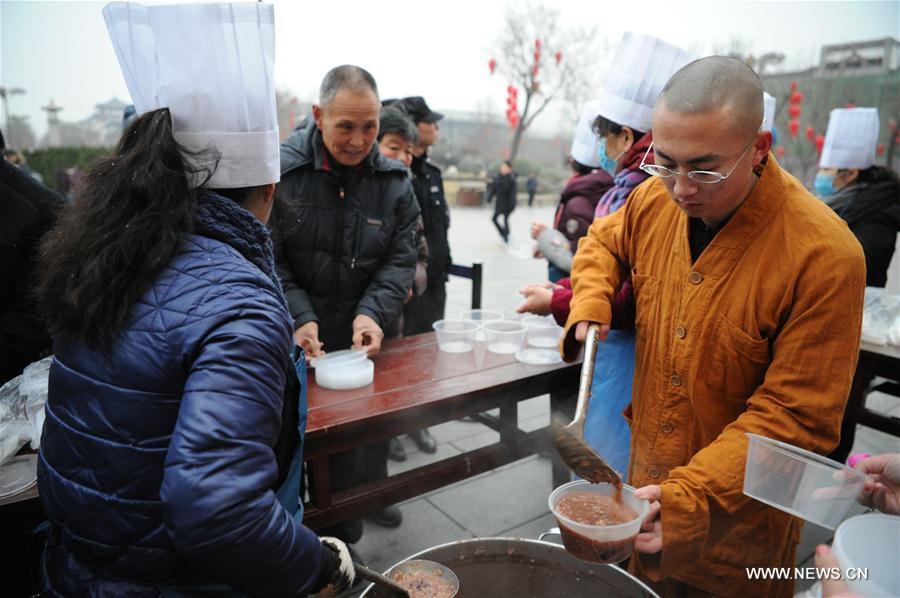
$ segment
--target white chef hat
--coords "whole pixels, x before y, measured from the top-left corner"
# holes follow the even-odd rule
[[[585,103],[581,111],[580,117],[575,131],[571,147],[571,155],[574,160],[588,167],[595,168],[600,168],[599,151],[599,138],[592,129],[593,122],[600,113],[600,101],[594,100]]]
[[[112,2],[104,7],[103,14],[124,78],[138,114],[165,107],[171,112],[175,140],[189,151],[195,152],[212,147],[222,155],[207,186],[211,188],[234,188],[256,186],[280,181],[279,141],[273,77],[274,57],[274,11],[272,6],[255,2],[149,5],[127,2]],[[208,169],[211,164],[197,164]]]
[[[652,36],[626,31],[617,49],[606,78],[600,98],[602,116],[613,122],[643,132],[651,130],[653,108],[658,96],[669,79],[675,72],[690,61],[691,57],[686,51]]]
[[[879,128],[878,108],[861,108],[844,108],[834,109],[830,112],[829,121],[819,165],[822,168],[866,169],[875,163],[876,150]]]
[[[776,105],[776,98],[765,91],[763,95],[764,119],[763,130],[771,132],[773,130]]]

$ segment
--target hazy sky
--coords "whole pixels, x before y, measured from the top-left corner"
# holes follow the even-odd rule
[[[487,63],[508,2],[504,0],[376,0],[276,1],[276,85],[288,89],[303,100],[313,100],[321,78],[330,67],[347,62],[365,67],[376,77],[383,96],[423,95],[436,110],[475,110],[479,104],[494,106],[497,113],[503,113],[506,80],[488,75]],[[561,9],[563,23],[597,27],[598,34],[611,44],[617,42],[626,29],[649,33],[701,55],[728,48],[731,39],[740,38],[754,54],[775,51],[786,53],[791,68],[817,64],[819,48],[824,44],[858,41],[889,36],[900,37],[900,0],[875,1],[717,2],[684,0],[621,2],[554,0],[548,4]],[[40,108],[52,99],[64,108],[60,117],[71,122],[90,116],[96,103],[115,97],[130,102],[100,13],[104,2],[78,1],[0,0],[0,85],[24,88],[27,94],[11,97],[8,108],[13,115],[26,115],[39,137],[44,134],[46,117]],[[560,117],[549,115],[540,126],[544,131],[559,125],[571,130],[572,123],[553,122]]]

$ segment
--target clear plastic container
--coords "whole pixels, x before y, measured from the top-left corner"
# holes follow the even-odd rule
[[[871,513],[850,518],[840,524],[836,531],[832,547],[846,581],[852,592],[864,596],[900,596],[900,525],[900,517],[878,513]],[[864,570],[868,578],[864,580],[860,570]]]
[[[471,320],[439,320],[433,323],[433,328],[436,332],[439,347],[441,351],[456,353],[463,353],[471,351],[473,349],[477,333],[480,329],[480,325],[475,321]]]
[[[465,320],[471,320],[476,322],[480,325],[489,322],[499,321],[505,319],[504,314],[498,311],[482,309],[471,309],[460,313],[459,318]],[[476,333],[475,340],[481,342],[485,341],[485,336],[483,331],[480,327]]]
[[[749,442],[743,489],[744,494],[783,511],[830,529],[835,529],[854,503],[866,479],[864,474],[824,457],[788,444],[747,432]]]
[[[486,322],[498,321],[504,319],[504,314],[498,311],[482,309],[473,309],[464,311],[459,314],[459,318],[463,320],[471,320],[482,324]]]
[[[552,316],[546,316],[530,315],[523,318],[522,322],[527,328],[527,334],[526,336],[528,344],[535,347],[547,349],[555,349],[558,345],[563,333],[563,328],[558,325]]]
[[[612,497],[616,491],[613,485],[606,483],[593,484],[585,480],[577,480],[563,485],[555,489],[548,499],[548,504],[557,521],[565,548],[572,556],[587,562],[610,564],[623,561],[632,554],[635,539],[640,530],[641,524],[649,510],[649,502],[634,495],[635,488],[622,484],[622,502],[638,514],[635,518],[625,523],[614,525],[592,525],[576,522],[559,513],[557,505],[565,496],[578,492],[596,493],[603,496]]]
[[[310,359],[310,365],[315,368],[332,366],[338,364],[349,364],[361,362],[367,358],[367,349],[361,348],[359,349],[350,349],[330,352],[320,357]]]
[[[485,322],[482,326],[488,351],[501,354],[514,354],[522,348],[527,330],[525,325],[519,322],[506,321],[499,321]]]

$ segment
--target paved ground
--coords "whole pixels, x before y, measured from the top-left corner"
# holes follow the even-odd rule
[[[365,534],[355,548],[370,567],[382,570],[411,554],[432,546],[469,537],[501,536],[533,538],[555,525],[547,505],[547,498],[552,489],[550,458],[540,456],[532,457],[402,503],[404,522],[399,529],[387,530],[367,520]],[[452,212],[451,243],[455,263],[466,264],[480,260],[484,265],[483,307],[511,313],[519,302],[516,290],[526,283],[543,281],[546,277],[546,261],[514,256],[503,243],[490,221],[491,212],[482,208],[454,208]],[[426,455],[418,451],[410,439],[403,438],[409,457],[405,463],[390,463],[390,473],[396,473],[417,465],[497,441],[497,434],[478,423],[451,422],[431,428],[439,443],[437,455]],[[875,453],[900,450],[898,439],[860,426],[853,451]],[[519,425],[528,431],[547,424],[549,417],[549,398],[543,395],[522,403]],[[527,241],[529,225],[534,218],[549,222],[554,211],[549,206],[517,209],[511,217],[512,236]],[[447,312],[449,318],[469,308],[470,286],[467,280],[454,279],[449,282]],[[808,524],[798,555],[799,562],[809,561],[817,543],[831,539],[830,531]],[[900,417],[900,403],[893,397],[872,395],[868,405]]]

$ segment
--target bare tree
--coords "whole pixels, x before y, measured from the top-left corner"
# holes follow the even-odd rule
[[[580,105],[596,87],[596,75],[601,56],[595,31],[562,27],[559,21],[559,10],[540,4],[525,3],[510,6],[506,13],[503,28],[495,44],[498,73],[506,78],[519,93],[515,118],[510,120],[513,130],[509,151],[510,161],[516,158],[524,133],[552,102],[561,100],[573,105]]]

